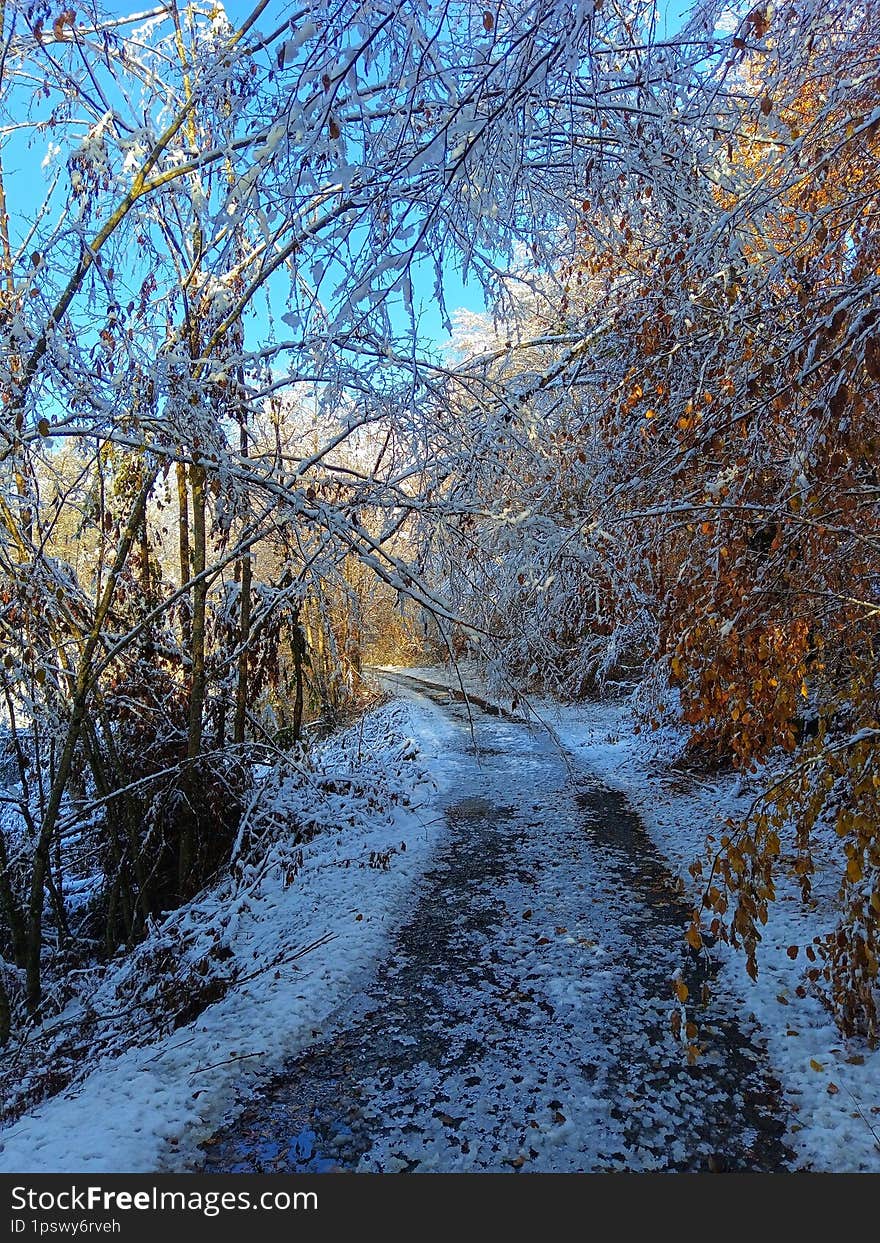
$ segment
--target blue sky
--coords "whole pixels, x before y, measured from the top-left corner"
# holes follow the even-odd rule
[[[479,284],[473,281],[467,284],[462,282],[459,272],[452,268],[447,268],[444,274],[445,295],[448,309],[464,308],[471,311],[480,312],[486,309],[483,292]],[[447,335],[443,327],[441,314],[433,298],[433,270],[426,272],[426,287],[422,305],[421,330],[425,335],[439,343],[447,339]],[[693,0],[684,3],[680,0],[660,0],[657,7],[660,15],[660,33],[666,37],[681,28],[683,17],[690,9]],[[235,10],[231,3],[227,8],[231,15]],[[418,284],[414,281],[414,291],[418,291]],[[241,0],[234,0],[237,5]]]
[[[474,281],[464,284],[458,271],[448,266],[444,273],[444,280],[446,303],[450,313],[457,308],[462,308],[475,312],[486,311],[482,288]],[[427,264],[425,268],[420,321],[421,333],[440,344],[448,338],[443,326],[441,314],[433,295],[434,270]],[[685,3],[680,0],[660,0],[658,7],[660,15],[660,33],[666,37],[681,28],[683,16],[690,10],[692,0]],[[226,7],[230,15],[237,12],[241,0],[235,0]],[[419,282],[414,280],[414,293],[419,297]]]
[[[425,261],[415,275],[413,285],[421,337],[440,343],[447,339],[442,315],[434,294],[434,266]],[[483,291],[478,282],[472,280],[465,284],[458,269],[449,264],[444,271],[444,290],[447,309],[450,313],[458,307],[479,313],[486,309]],[[693,0],[658,0],[657,6],[660,17],[660,33],[666,37],[681,27],[683,15],[689,11]],[[225,0],[225,9],[231,21],[241,21],[253,10],[255,0]],[[281,20],[285,10],[294,11],[301,5],[279,3],[275,1],[261,20],[261,25],[272,29],[273,22],[268,15],[281,14]],[[120,13],[133,11],[130,6],[117,0],[109,6]]]
[[[445,341],[447,335],[434,290],[435,273],[432,263],[424,260],[415,273],[414,292],[421,338],[425,343]],[[465,284],[458,269],[450,263],[444,270],[444,288],[447,309],[450,313],[459,307],[478,312],[485,310],[483,292],[478,282],[472,280]],[[681,24],[682,16],[690,6],[680,0],[659,0],[661,34],[672,34]],[[8,188],[15,193],[18,201],[10,203],[11,214],[26,218],[33,210],[33,205],[26,203],[30,196],[27,186],[22,186],[22,165],[17,177],[9,176]],[[301,6],[276,0],[260,20],[260,27],[271,29],[284,20],[284,15]],[[252,0],[227,0],[226,11],[233,22],[243,18],[252,11]],[[149,9],[150,0],[140,3],[124,3],[120,0],[109,0],[106,7],[120,15]],[[251,313],[248,336],[257,335],[264,313],[258,305]],[[7,174],[13,174],[16,161],[14,156],[16,144],[7,145]],[[33,157],[33,152],[23,153],[25,166]],[[39,195],[36,179],[30,182],[31,189]]]

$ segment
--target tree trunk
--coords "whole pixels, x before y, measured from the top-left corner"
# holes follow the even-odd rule
[[[234,744],[241,744],[244,740],[248,690],[248,644],[251,624],[252,564],[250,550],[246,550],[240,561],[239,655],[238,660],[234,730]],[[241,403],[239,422],[239,451],[243,457],[248,457],[247,410],[245,402],[244,375],[241,366],[237,370],[237,379]]]
[[[178,508],[178,552],[180,583],[181,588],[188,583],[191,575],[190,555],[189,514],[186,472],[185,464],[178,462],[176,469]],[[190,646],[190,600],[188,594],[181,599],[181,636],[184,649],[188,650]]]
[[[50,792],[34,851],[27,912],[26,996],[29,1010],[32,1015],[38,1014],[41,995],[41,957],[44,890],[51,846],[63,797],[71,771],[75,752],[86,718],[86,709],[92,681],[92,660],[98,647],[103,625],[111,606],[119,576],[126,562],[141,522],[147,498],[155,480],[157,471],[153,470],[146,479],[134,506],[120,543],[88,636],[84,646],[76,679],[69,724],[58,764],[53,776]]]
[[[203,576],[206,564],[206,524],[205,469],[192,464],[190,471],[193,523],[193,578],[199,580],[194,583],[192,595],[191,668],[191,688],[187,758],[195,758],[201,750],[206,683],[205,678],[205,636],[207,584]]]
[[[142,589],[145,601],[148,607],[153,603],[153,589],[150,558],[148,528],[145,514],[140,533],[140,565]]]
[[[236,694],[236,705],[233,742],[240,745],[244,741],[248,691],[248,644],[250,631],[251,613],[252,562],[248,551],[241,559],[239,649]]]
[[[24,916],[13,890],[9,875],[7,850],[4,836],[0,830],[0,906],[10,933],[13,957],[17,966],[22,967],[26,960],[26,934]]]
[[[293,738],[295,742],[299,741],[301,735],[304,701],[304,659],[306,651],[306,637],[297,615],[293,628],[293,650],[295,673],[295,696],[293,718]]]
[[[192,595],[191,662],[191,679],[187,749],[187,757],[190,763],[184,776],[185,785],[195,777],[194,761],[201,752],[206,687],[205,666],[205,636],[207,585],[203,575],[206,563],[206,528],[205,469],[194,464],[190,468],[193,525],[193,578],[199,580],[194,583]],[[190,877],[195,855],[195,819],[190,807],[185,807],[181,818],[178,854],[178,890],[181,901],[191,893]],[[194,789],[192,797],[198,797]]]
[[[0,1047],[3,1047],[8,1041],[11,1031],[11,1012],[9,1000],[2,974],[0,974]]]

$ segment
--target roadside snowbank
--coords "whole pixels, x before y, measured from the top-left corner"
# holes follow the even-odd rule
[[[326,1029],[337,1006],[358,991],[381,957],[429,860],[443,822],[435,807],[435,791],[423,773],[441,752],[448,727],[432,707],[395,704],[372,713],[340,742],[330,740],[322,771],[340,791],[322,804],[336,819],[302,848],[302,861],[294,878],[279,868],[262,870],[228,909],[229,886],[201,895],[186,917],[219,921],[241,981],[193,1021],[159,1038],[96,1061],[83,1079],[0,1132],[0,1172],[150,1172],[184,1170],[198,1157],[198,1144],[211,1135],[231,1106]],[[402,791],[400,802],[370,811],[350,793],[350,776],[364,766],[391,770],[388,785]],[[284,811],[284,789],[270,792],[280,814]],[[296,960],[293,955],[325,937],[331,938]],[[113,978],[103,986],[109,997]]]

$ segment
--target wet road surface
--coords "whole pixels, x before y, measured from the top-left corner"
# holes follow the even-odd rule
[[[332,1032],[297,1056],[204,1145],[204,1172],[606,1171],[610,1170],[771,1171],[790,1167],[779,1087],[766,1063],[758,1033],[717,999],[700,1009],[701,984],[712,975],[711,963],[689,951],[682,940],[689,912],[660,856],[623,797],[568,765],[545,732],[473,709],[473,730],[464,706],[438,698],[456,724],[455,743],[445,756],[447,833],[373,985],[336,1015]],[[670,1027],[676,970],[690,987],[687,1017],[698,1021],[701,1055],[692,1066]]]

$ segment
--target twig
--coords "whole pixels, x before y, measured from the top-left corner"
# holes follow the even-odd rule
[[[872,1135],[874,1140],[874,1145],[878,1152],[880,1152],[880,1135],[865,1115],[858,1101],[846,1085],[843,1085],[845,1090],[854,1104],[859,1115]]]
[[[197,1075],[224,1065],[230,1064],[237,1061],[256,1057],[265,1056],[267,1051],[263,1050],[241,1055],[235,1055],[227,1059],[205,1066],[198,1067],[187,1076],[191,1080]]]
[[[259,968],[250,974],[234,978],[231,983],[232,987],[248,982],[269,970],[294,963],[297,959],[337,938],[338,934],[332,933],[326,933],[314,942],[299,948],[287,957],[277,959]]]
[[[185,1040],[181,1041],[176,1044],[164,1049],[160,1050],[149,1058],[145,1060],[140,1068],[142,1070],[148,1065],[162,1057],[166,1054],[189,1044],[195,1039],[194,1035]]]

